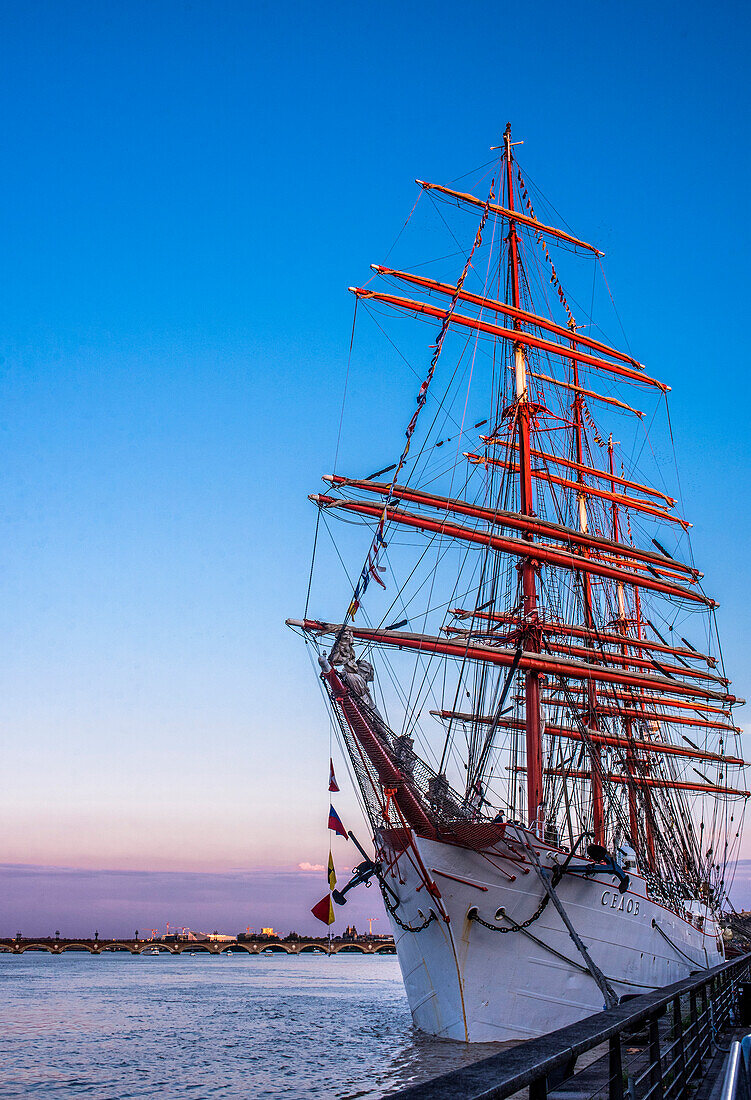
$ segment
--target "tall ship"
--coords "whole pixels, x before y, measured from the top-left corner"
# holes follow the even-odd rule
[[[354,347],[359,350],[365,314],[366,377],[343,407],[359,439],[355,451],[383,461],[378,471],[335,469],[310,498],[319,513],[305,616],[287,621],[305,639],[370,829],[375,854],[358,868],[359,878],[376,877],[388,913],[414,1024],[429,1034],[467,1042],[509,1041],[537,1036],[721,962],[724,952],[720,915],[730,886],[746,799],[735,707],[717,633],[716,608],[693,558],[672,445],[667,385],[604,331],[618,320],[597,249],[574,235],[520,165],[510,125],[471,189],[418,181],[418,199],[396,243],[412,262],[375,264],[367,284],[351,288],[355,304]],[[339,601],[340,613],[315,619],[310,604]]]

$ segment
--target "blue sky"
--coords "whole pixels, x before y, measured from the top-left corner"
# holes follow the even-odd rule
[[[609,280],[633,351],[673,387],[671,411],[696,556],[717,599],[726,656],[740,695],[751,693],[748,635],[749,445],[746,322],[748,287],[748,13],[731,4],[404,4],[40,3],[2,4],[2,166],[0,214],[0,638],[0,714],[4,736],[0,807],[0,860],[9,864],[191,873],[286,871],[325,859],[329,727],[305,655],[282,623],[303,609],[314,517],[306,497],[332,465],[352,312],[347,286],[369,277],[368,264],[382,259],[415,200],[415,176],[445,182],[485,162],[509,118],[525,144],[519,158],[576,232],[604,247]],[[366,472],[389,463],[414,400],[413,380],[392,364],[388,398],[402,401],[393,433],[349,450]],[[343,791],[341,815],[357,822],[354,799]]]

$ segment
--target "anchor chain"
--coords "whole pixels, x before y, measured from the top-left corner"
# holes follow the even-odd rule
[[[382,893],[385,906],[396,922],[403,930],[414,933],[418,933],[426,929],[431,922],[437,918],[435,912],[431,909],[428,917],[419,926],[413,927],[401,920],[396,912],[397,906],[392,904],[389,899],[386,891],[382,886]]]
[[[491,931],[498,932],[504,934],[521,931],[529,926],[533,923],[541,916],[547,905],[550,899],[549,895],[545,894],[535,912],[527,919],[523,922],[510,927],[501,927],[495,924],[491,924],[480,917],[476,909],[471,910],[468,915],[469,919],[475,921]]]

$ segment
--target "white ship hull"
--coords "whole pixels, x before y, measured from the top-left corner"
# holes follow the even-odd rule
[[[604,1009],[603,996],[552,903],[527,930],[540,944],[521,931],[493,932],[467,916],[473,909],[491,925],[510,927],[496,912],[501,908],[518,924],[533,915],[543,897],[543,886],[534,868],[499,857],[497,849],[479,852],[414,836],[415,847],[392,859],[385,880],[401,900],[395,911],[402,923],[417,928],[434,910],[438,916],[421,932],[406,931],[390,916],[401,970],[415,1026],[430,1034],[467,1042],[522,1040],[550,1032]],[[628,892],[620,894],[615,876],[604,871],[589,879],[566,873],[555,890],[588,952],[619,998],[641,994],[672,983],[723,960],[722,949],[713,920],[706,914],[703,929],[648,898],[643,878],[632,874]],[[544,867],[563,860],[560,851],[536,845]],[[425,871],[441,894],[432,898],[424,883]]]

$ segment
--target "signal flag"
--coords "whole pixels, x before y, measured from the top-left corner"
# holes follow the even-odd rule
[[[319,920],[325,924],[330,925],[334,922],[335,916],[331,896],[329,893],[311,909],[311,913]]]
[[[347,839],[347,833],[340,819],[332,804],[330,806],[328,825],[329,830],[334,831],[338,835]]]

